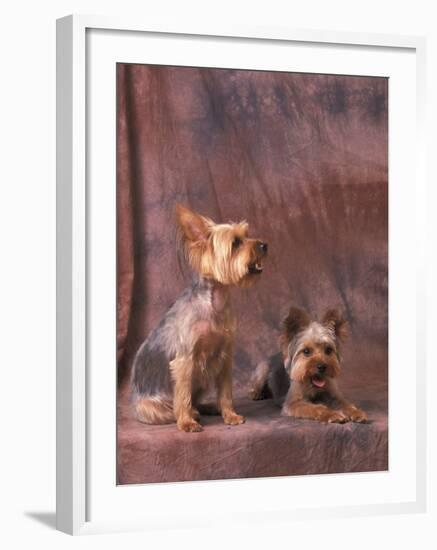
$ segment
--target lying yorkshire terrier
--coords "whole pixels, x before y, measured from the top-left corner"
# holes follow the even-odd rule
[[[305,311],[292,307],[283,323],[283,332],[280,339],[282,351],[259,364],[251,380],[249,395],[254,400],[272,397],[282,406],[282,415],[315,420],[332,423],[359,422],[367,422],[367,416],[365,412],[345,399],[339,389],[336,380],[340,372],[340,346],[347,334],[347,322],[340,313],[332,309],[327,311],[321,323],[311,320]]]

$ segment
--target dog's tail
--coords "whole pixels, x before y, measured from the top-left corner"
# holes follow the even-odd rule
[[[248,395],[250,399],[257,400],[261,400],[271,398],[272,394],[268,385],[268,379],[270,372],[270,366],[268,361],[263,361],[258,364],[250,380],[249,387]]]
[[[156,396],[139,396],[134,404],[137,419],[141,422],[148,424],[166,424],[175,422],[175,417],[171,400]]]

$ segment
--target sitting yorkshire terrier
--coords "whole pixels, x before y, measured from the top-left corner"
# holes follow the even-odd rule
[[[152,424],[162,424],[176,421],[179,429],[186,432],[197,432],[202,430],[199,420],[199,403],[206,390],[213,385],[217,388],[217,407],[226,424],[234,425],[244,423],[246,419],[234,411],[232,393],[232,362],[235,321],[231,308],[230,286],[249,287],[263,271],[263,260],[267,253],[267,243],[248,237],[248,224],[244,222],[228,224],[218,224],[178,204],[176,210],[177,224],[180,231],[184,256],[198,276],[191,286],[184,291],[140,347],[134,360],[132,371],[132,396],[137,418],[142,422]]]
[[[344,423],[349,421],[358,422],[367,422],[366,413],[345,399],[339,389],[336,380],[340,372],[340,346],[347,334],[347,323],[343,316],[335,310],[328,310],[321,323],[311,320],[306,311],[292,307],[283,323],[283,330],[280,340],[282,351],[259,364],[251,380],[250,397],[255,400],[273,397],[278,404],[282,405],[282,415],[328,422]]]

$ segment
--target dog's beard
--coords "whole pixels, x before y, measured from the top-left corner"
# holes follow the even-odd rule
[[[309,367],[306,360],[297,360],[292,366],[290,376],[292,380],[303,383],[307,382],[316,388],[322,389],[326,386],[328,379],[337,377],[340,371],[340,366],[333,364],[329,364],[325,373],[321,374],[316,371],[313,365]]]
[[[247,287],[256,282],[263,271],[263,261],[259,258],[251,259],[249,254],[243,252],[235,254],[222,254],[219,252],[215,254],[210,251],[201,258],[200,270],[203,275],[211,278],[225,285],[231,285],[241,287]]]

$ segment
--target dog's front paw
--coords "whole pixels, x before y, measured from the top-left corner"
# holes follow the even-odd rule
[[[345,423],[349,421],[349,418],[343,412],[339,411],[330,411],[330,410],[326,412],[321,416],[320,421],[330,423]]]
[[[350,419],[352,422],[361,423],[366,423],[368,420],[367,414],[362,410],[356,407],[352,408],[354,409],[348,411],[348,415]]]
[[[230,413],[225,414],[223,418],[224,419],[224,423],[228,425],[237,425],[242,424],[246,421],[245,417],[234,412],[230,412]]]
[[[179,429],[180,430],[186,432],[200,432],[204,429],[202,427],[196,420],[192,419],[183,419],[185,420],[178,421],[177,425]]]

